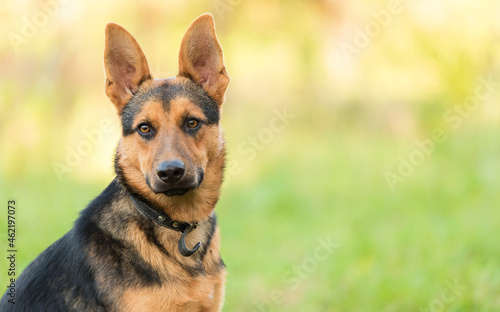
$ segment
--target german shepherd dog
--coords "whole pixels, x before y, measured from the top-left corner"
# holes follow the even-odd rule
[[[0,304],[0,311],[220,311],[224,297],[225,267],[219,252],[220,237],[214,209],[219,197],[223,174],[225,152],[221,129],[219,125],[221,105],[230,79],[225,69],[221,47],[216,36],[213,17],[207,13],[197,18],[186,31],[180,47],[178,76],[167,79],[153,79],[144,54],[135,39],[118,24],[110,23],[106,25],[104,61],[106,78],[105,92],[118,111],[122,126],[122,136],[117,146],[114,164],[116,177],[105,190],[85,208],[71,230],[37,257],[25,270],[16,282],[16,304],[10,303],[8,293],[4,295]]]

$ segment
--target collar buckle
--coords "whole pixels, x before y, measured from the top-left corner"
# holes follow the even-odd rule
[[[129,196],[136,207],[145,215],[151,220],[155,222],[161,226],[168,228],[172,230],[178,231],[182,234],[178,242],[178,249],[181,255],[188,257],[197,251],[201,245],[201,242],[199,242],[191,249],[188,248],[185,243],[185,239],[188,233],[197,228],[200,222],[193,223],[174,221],[167,215],[157,211],[152,208],[146,203],[140,199],[129,194]]]

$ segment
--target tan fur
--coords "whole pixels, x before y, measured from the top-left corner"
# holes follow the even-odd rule
[[[223,285],[224,281],[207,278],[201,278],[192,283],[182,285],[173,292],[171,286],[155,288],[130,289],[125,292],[121,300],[122,311],[142,311],[146,312],[173,311],[183,311],[181,312],[195,311],[199,312],[204,311],[210,312],[220,311],[224,295]]]
[[[136,134],[122,137],[117,148],[117,163],[123,172],[121,177],[127,185],[176,221],[200,223],[198,227],[186,236],[186,245],[191,248],[198,242],[207,242],[211,226],[208,221],[218,200],[222,182],[225,151],[222,133],[218,125],[204,125],[193,137],[180,130],[178,126],[186,115],[203,118],[203,111],[187,98],[180,97],[170,101],[168,115],[160,101],[152,100],[144,104],[135,119],[134,128],[145,118],[157,129],[154,140],[147,142]],[[225,272],[220,263],[220,233],[217,225],[203,260],[196,256],[183,257],[176,248],[181,234],[170,229],[156,226],[153,233],[169,256],[152,244],[139,224],[130,221],[125,231],[116,231],[109,234],[130,244],[149,265],[166,281],[159,286],[139,287],[125,285],[113,290],[121,311],[221,311],[224,294]],[[204,14],[194,21],[188,29],[182,41],[179,57],[179,76],[168,80],[168,84],[186,84],[190,79],[201,86],[220,106],[230,79],[224,66],[222,51],[216,36],[212,15]],[[159,86],[166,81],[152,80],[144,54],[133,37],[119,25],[111,23],[106,26],[105,67],[106,75],[106,93],[120,113],[140,87],[140,92]],[[205,172],[203,182],[198,187],[181,196],[170,197],[152,190],[159,181],[156,172],[158,162],[165,159],[181,159],[186,165],[186,174],[194,174],[195,168],[201,167]],[[116,216],[137,216],[141,214],[127,197],[115,204],[111,212],[100,220],[99,227],[112,231]],[[97,279],[102,287],[107,287],[108,273],[97,266]],[[203,273],[195,276],[188,274],[183,266],[202,268]],[[90,250],[89,255],[97,259],[98,250]],[[148,177],[150,186],[146,181]]]
[[[195,305],[198,309],[192,311],[218,311],[222,302],[224,293],[223,289],[223,285],[225,281],[225,272],[219,272],[213,265],[219,257],[219,245],[220,239],[218,230],[212,239],[206,258],[203,263],[206,275],[196,278],[191,278],[171,259],[166,259],[160,255],[154,253],[153,249],[145,243],[147,240],[140,234],[133,239],[139,244],[143,244],[140,250],[142,256],[167,278],[176,281],[161,287],[148,287],[140,289],[132,288],[125,291],[122,297],[122,306],[124,311],[191,311],[184,308]],[[176,246],[171,241],[177,241],[168,236],[177,234],[162,228],[165,232],[163,244],[167,250],[175,250]],[[187,243],[191,245],[202,238],[196,236],[204,232],[202,227],[189,234]],[[187,259],[177,254],[174,261],[182,261],[189,265],[193,265],[196,260],[189,258]]]
[[[127,311],[219,311],[224,295],[225,272],[218,269],[214,265],[220,256],[218,251],[220,242],[219,230],[217,230],[213,237],[205,258],[202,264],[206,275],[194,278],[187,276],[185,271],[178,266],[176,262],[182,262],[188,265],[194,265],[196,261],[194,258],[185,258],[178,254],[174,253],[174,259],[166,258],[156,249],[149,245],[141,230],[132,227],[128,236],[133,238],[134,243],[138,246],[141,256],[168,280],[173,281],[160,287],[130,288],[126,289],[121,298],[121,310]],[[161,242],[166,249],[172,251],[176,249],[176,242],[181,234],[167,229],[161,229],[160,237],[164,238]],[[201,240],[200,234],[204,232],[206,223],[188,235],[187,244],[192,246],[196,242]],[[197,309],[187,309],[189,307]]]
[[[177,248],[177,242],[181,234],[159,226],[156,231],[157,237],[161,238],[160,242],[163,247],[170,252],[172,257],[167,257],[151,244],[136,223],[127,224],[127,232],[119,232],[113,225],[116,216],[120,214],[123,219],[140,214],[128,199],[124,198],[113,205],[108,213],[99,220],[99,227],[116,238],[127,242],[133,245],[143,259],[148,263],[169,282],[161,287],[129,288],[125,286],[113,289],[114,295],[119,306],[119,311],[142,311],[146,312],[167,311],[219,311],[224,295],[225,272],[216,265],[220,258],[220,234],[217,228],[207,249],[207,253],[201,264],[205,274],[195,278],[187,275],[185,270],[180,267],[178,263],[183,263],[188,266],[194,266],[198,264],[198,258],[186,258],[175,252]],[[188,234],[186,241],[187,245],[192,246],[197,242],[207,240],[202,236],[209,231],[209,222],[202,222],[197,229]],[[94,263],[97,282],[103,288],[109,288],[108,283],[111,273],[105,268],[104,263]],[[99,250],[92,249],[88,252],[91,258],[98,259]],[[197,307],[197,309],[187,309]]]

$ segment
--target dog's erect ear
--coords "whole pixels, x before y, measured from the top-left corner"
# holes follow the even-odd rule
[[[190,25],[183,38],[181,45],[179,56],[179,75],[184,76],[189,78],[199,85],[220,105],[223,103],[225,92],[230,80],[225,68],[223,58],[222,49],[218,41],[215,31],[215,25],[212,15],[207,13],[200,16]]]
[[[139,45],[132,35],[119,25],[114,23],[107,23],[105,31],[105,41],[104,62],[106,78],[105,88],[105,92],[117,109],[119,114],[125,105],[132,97],[137,90],[140,84],[151,77],[147,61]]]

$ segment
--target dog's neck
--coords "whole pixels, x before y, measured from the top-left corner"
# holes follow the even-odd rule
[[[129,194],[129,196],[134,205],[146,216],[152,221],[163,227],[167,228],[171,230],[180,232],[182,234],[178,242],[178,249],[179,253],[185,257],[189,257],[198,250],[201,245],[201,242],[198,242],[192,249],[187,247],[185,240],[188,233],[197,228],[196,227],[200,224],[196,223],[181,222],[173,220],[167,215],[162,213],[151,207],[148,203],[144,202],[141,198],[133,194]]]

